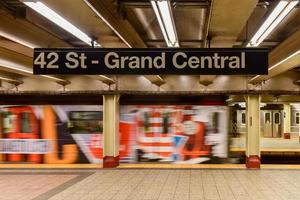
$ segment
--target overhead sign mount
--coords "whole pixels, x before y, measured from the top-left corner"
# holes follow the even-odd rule
[[[156,49],[124,49],[84,48],[43,49],[34,49],[34,74],[80,74],[93,75],[97,74],[134,75],[168,74],[187,75],[262,75],[268,73],[268,50],[260,48],[239,49],[235,48],[220,48],[184,49],[180,48],[172,49],[168,48]]]

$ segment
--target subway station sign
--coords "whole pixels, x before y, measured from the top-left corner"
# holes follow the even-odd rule
[[[34,61],[33,69],[34,74],[71,74],[94,75],[98,74],[133,75],[169,74],[186,75],[256,75],[268,73],[268,50],[260,48],[245,48],[241,49],[233,48],[200,48],[190,49],[176,48],[172,49],[168,48],[152,49],[147,48],[143,49],[116,49],[94,48],[79,48],[47,49],[39,48],[34,50]]]

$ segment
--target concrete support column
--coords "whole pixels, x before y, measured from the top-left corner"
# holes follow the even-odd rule
[[[290,133],[291,131],[291,107],[289,103],[284,103],[284,112],[283,117],[284,115],[283,124],[283,133]]]
[[[260,96],[258,95],[248,95],[246,98],[246,118],[247,116],[246,127],[247,132],[246,139],[246,167],[249,168],[260,168]]]
[[[118,166],[119,164],[119,102],[120,96],[118,95],[103,95],[103,168],[113,168]]]

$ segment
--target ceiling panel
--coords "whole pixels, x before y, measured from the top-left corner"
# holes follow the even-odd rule
[[[203,32],[204,26],[206,19],[206,15],[207,7],[202,6],[198,6],[197,1],[194,5],[196,6],[188,6],[192,1],[181,1],[173,7],[173,13],[176,27],[181,47],[200,47],[203,39]],[[130,6],[126,7],[126,12],[130,14],[126,15],[131,23],[149,47],[167,47],[157,20],[154,12],[148,1],[148,3],[144,2],[143,6]],[[182,2],[188,2],[185,4]]]

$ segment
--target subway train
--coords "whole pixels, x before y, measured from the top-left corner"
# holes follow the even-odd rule
[[[289,109],[291,110],[284,110],[284,103],[260,103],[260,146],[261,164],[300,164],[300,126],[299,122],[300,104],[296,103],[291,103]],[[237,103],[232,106],[229,106],[229,145],[231,157],[234,157],[236,162],[241,163],[245,162],[244,158],[246,146],[246,115],[245,102],[241,103]]]
[[[284,138],[284,119],[285,115],[283,108],[283,104],[262,104],[260,110],[261,121],[260,122],[261,133],[261,137],[266,138]],[[246,110],[244,106],[240,106],[237,103],[235,107],[231,107],[233,114],[230,121],[231,123],[231,131],[235,137],[238,135],[244,136],[246,132]],[[300,104],[290,104],[290,128],[289,137],[298,137],[299,135],[300,125],[299,121],[300,113]]]
[[[261,107],[260,112],[261,120],[260,118],[261,137],[270,138],[279,138],[283,136],[283,106],[279,104],[275,104],[271,105],[268,105]],[[242,107],[240,107],[236,109],[236,118],[235,122],[236,124],[236,129],[231,131],[236,135],[240,135],[244,136],[246,132],[246,109]]]
[[[232,162],[230,148],[235,147],[245,148],[246,115],[244,106],[206,105],[121,105],[119,126],[120,136],[120,161],[124,163],[185,163],[189,164],[206,163],[222,163]],[[102,163],[103,155],[103,107],[99,105],[22,105],[18,106],[1,106],[0,111],[0,163],[35,163],[58,164],[87,163]],[[285,142],[283,130],[283,105],[277,104],[267,104],[261,107],[261,138],[280,139],[275,142]],[[300,106],[292,104],[291,109],[291,138],[298,138]],[[270,144],[276,147],[276,143],[271,141]]]
[[[120,110],[120,121],[119,125],[120,135],[120,161],[127,163],[151,162],[174,163],[196,163],[211,162],[212,158],[226,158],[228,154],[227,136],[228,106],[178,105],[121,105]],[[86,163],[101,163],[103,158],[102,105],[27,105],[25,106],[2,106],[0,111],[1,115],[0,152],[0,163],[40,163],[55,164]]]

